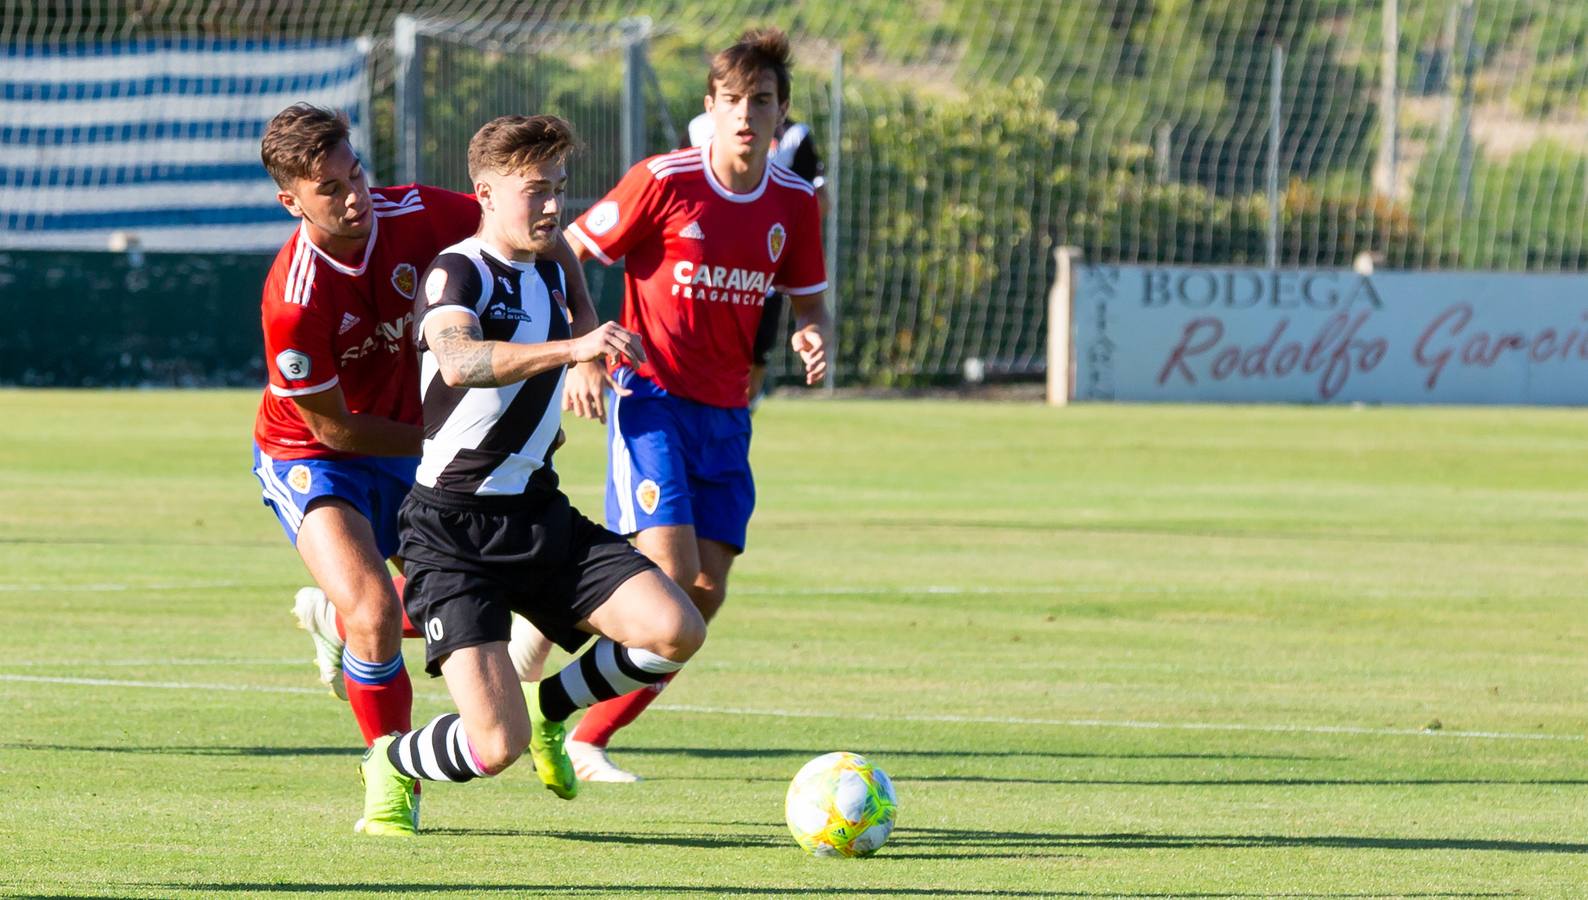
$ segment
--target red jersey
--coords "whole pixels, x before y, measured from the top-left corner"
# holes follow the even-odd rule
[[[416,426],[422,422],[418,377],[419,365],[410,330],[419,278],[440,251],[476,232],[481,211],[474,197],[421,185],[371,189],[374,219],[362,262],[353,267],[335,260],[311,242],[303,225],[280,251],[266,279],[262,299],[264,358],[269,380],[256,417],[255,441],[266,455],[276,459],[345,457],[316,441],[291,398],[341,387],[349,412],[369,414]]]
[[[653,157],[634,166],[611,192],[569,227],[568,232],[606,265],[625,257],[625,299],[621,325],[642,335],[648,359],[637,371],[671,393],[715,407],[746,407],[753,344],[766,295],[773,289],[795,296],[819,293],[827,288],[818,207],[813,188],[789,170],[769,160],[760,185],[748,193],[734,193],[718,182],[710,170],[708,145]]]

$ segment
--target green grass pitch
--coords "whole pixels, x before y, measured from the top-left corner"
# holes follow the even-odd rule
[[[594,786],[564,804],[516,768],[498,779],[426,791],[424,837],[389,844],[356,836],[358,737],[345,705],[315,691],[309,644],[287,613],[304,571],[261,504],[248,465],[253,392],[0,392],[0,894],[44,897],[411,896],[617,897],[1580,896],[1588,891],[1588,422],[1577,410],[1079,407],[919,402],[773,400],[755,421],[759,508],[724,611],[701,655],[614,753],[650,778],[639,786]],[[813,860],[797,850],[781,822],[785,784],[806,759],[837,748],[862,752],[895,777],[902,809],[894,840],[871,860]],[[575,505],[599,513],[601,430],[576,421],[558,464]],[[416,720],[450,709],[441,683],[416,675]]]

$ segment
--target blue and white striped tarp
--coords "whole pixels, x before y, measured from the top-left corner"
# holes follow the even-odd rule
[[[0,248],[103,249],[134,235],[143,250],[222,251],[277,250],[296,224],[275,199],[277,189],[260,162],[259,145],[267,122],[284,107],[301,100],[347,111],[353,125],[353,143],[368,160],[368,44],[361,41],[314,42],[158,40],[154,41],[0,48]]]

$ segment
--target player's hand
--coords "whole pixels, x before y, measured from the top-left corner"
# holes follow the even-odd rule
[[[816,327],[808,327],[797,331],[792,335],[791,342],[792,349],[799,355],[805,366],[806,384],[811,385],[817,384],[825,377],[827,369],[827,360],[824,337]]]
[[[597,360],[580,363],[573,366],[566,375],[562,405],[562,410],[572,412],[579,417],[595,420],[606,424],[605,389],[609,387],[618,396],[629,396],[632,392],[612,378],[607,367]]]
[[[634,364],[643,364],[646,359],[641,340],[639,335],[625,329],[614,322],[607,322],[571,342],[572,357],[575,363],[581,363],[600,360],[603,356],[619,361],[627,360]]]

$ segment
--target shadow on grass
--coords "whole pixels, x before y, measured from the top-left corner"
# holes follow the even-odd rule
[[[369,882],[323,883],[197,882],[193,883],[127,883],[119,888],[194,893],[206,895],[222,892],[292,893],[353,893],[361,895],[408,894],[457,894],[466,896],[565,897],[577,898],[614,895],[632,895],[643,897],[678,895],[711,896],[877,896],[878,888],[810,887],[746,887],[726,885],[599,884],[553,885],[542,882],[506,884],[450,883],[379,883]],[[1093,896],[1116,896],[1111,894],[1066,894],[1049,891],[1033,891],[962,888],[949,892],[954,896],[1020,897]],[[893,896],[945,896],[941,888],[888,887],[884,893]],[[81,900],[78,895],[22,895],[39,900]],[[1199,895],[1173,894],[1178,897]]]
[[[75,752],[172,755],[210,757],[282,757],[305,756],[314,757],[333,756],[358,757],[363,750],[353,746],[309,747],[233,746],[190,746],[82,745],[21,743],[0,743],[0,750],[63,752]]]
[[[938,750],[867,748],[864,754],[870,759],[960,757],[989,758],[1108,759],[1181,760],[1325,761],[1345,761],[1343,757],[1266,754],[1182,753],[1097,753],[1008,750],[964,750],[955,748]],[[624,747],[620,748],[623,755],[676,755],[710,760],[731,759],[754,759],[772,756],[809,758],[829,751],[827,747],[785,748],[695,748],[673,747]]]
[[[891,775],[892,781],[899,785],[920,784],[1010,784],[1068,786],[1135,787],[1391,787],[1495,786],[1522,787],[1588,786],[1588,779],[1535,779],[1431,778],[1427,779],[1281,778],[1143,779],[1128,779],[963,775],[953,774],[919,775],[899,770]],[[647,775],[645,780],[659,783],[673,782],[783,783],[787,779],[757,775],[710,775],[680,774],[676,775]]]
[[[1074,834],[938,828],[915,828],[904,825],[877,860],[934,859],[957,856],[1024,858],[1076,856],[1082,849],[1114,849],[1118,850],[1314,848],[1425,851],[1475,851],[1545,854],[1588,854],[1588,843],[1462,838],[1408,838],[1340,835],[1189,835],[1134,833]],[[648,846],[673,846],[700,849],[742,849],[748,847],[789,847],[790,839],[776,823],[695,823],[714,827],[715,833],[677,832],[639,832],[501,828],[487,829],[457,828],[427,830],[426,834],[471,837],[551,838],[585,843]],[[724,826],[762,829],[726,832]]]
[[[1129,779],[1013,777],[958,775],[914,775],[902,773],[893,777],[893,781],[900,783],[980,783],[1043,784],[1081,786],[1214,787],[1312,787],[1317,786],[1346,787],[1491,786],[1588,786],[1588,779],[1524,779],[1442,778],[1368,779],[1338,778],[1223,778],[1201,779]]]
[[[632,894],[639,896],[696,895],[719,896],[877,896],[877,887],[746,887],[727,885],[596,884],[550,885],[543,882],[512,884],[442,883],[387,883],[365,882],[323,883],[212,882],[166,883],[125,883],[114,887],[129,890],[154,890],[205,894],[219,892],[293,893],[357,893],[363,895],[400,894],[459,894],[470,896],[586,897],[596,895]],[[1362,893],[1259,893],[1196,892],[1146,893],[1132,891],[1129,896],[1149,898],[1194,898],[1200,900],[1255,898],[1363,898],[1491,898],[1519,896],[1515,893],[1430,892]],[[1047,897],[1118,897],[1119,892],[912,887],[894,885],[882,891],[890,896]],[[93,895],[55,894],[20,894],[29,900],[86,900]]]

